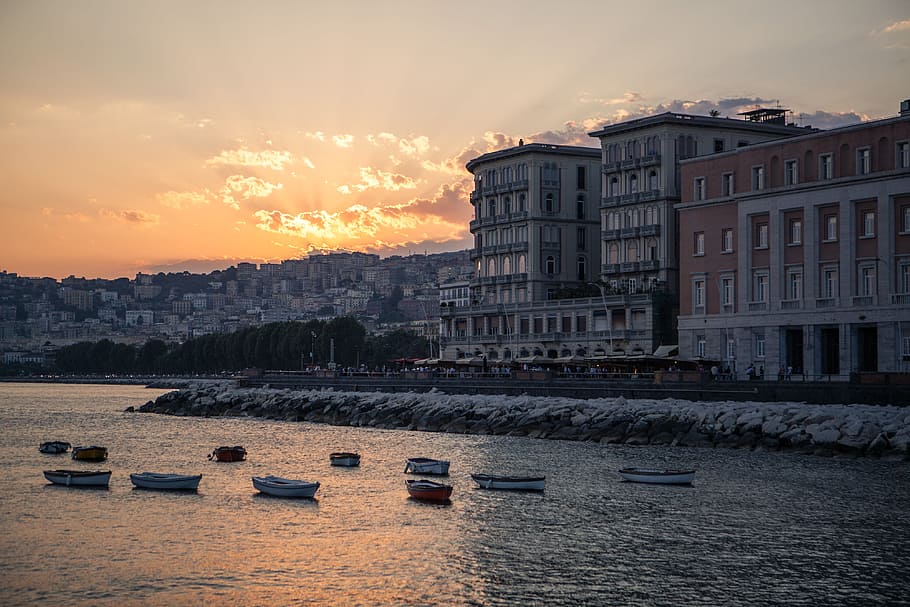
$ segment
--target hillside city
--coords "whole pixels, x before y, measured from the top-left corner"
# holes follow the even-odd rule
[[[108,339],[120,343],[140,344],[153,338],[175,343],[213,333],[224,333],[273,322],[332,318],[340,316],[353,316],[374,335],[403,327],[421,335],[438,330],[439,283],[468,278],[472,270],[467,250],[440,254],[381,257],[375,254],[355,253],[319,254],[278,263],[243,263],[206,274],[180,273],[137,274],[134,278],[98,279],[70,276],[61,280],[26,277],[0,270],[0,350],[3,364],[44,364],[56,349],[78,342]]]

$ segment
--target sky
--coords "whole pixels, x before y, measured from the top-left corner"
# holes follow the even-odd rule
[[[387,255],[460,250],[471,246],[468,159],[524,141],[598,146],[588,133],[610,123],[665,111],[729,115],[759,106],[787,107],[798,124],[826,128],[897,115],[900,101],[910,97],[910,4],[905,0],[762,2],[563,0],[410,1],[0,0],[0,269],[26,276],[113,278],[144,272],[205,272],[242,262],[274,262],[326,251],[361,251]]]

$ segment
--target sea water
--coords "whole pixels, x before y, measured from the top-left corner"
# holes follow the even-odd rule
[[[0,604],[5,605],[620,605],[910,605],[910,464],[898,461],[815,457],[789,453],[615,445],[509,437],[425,433],[238,418],[192,418],[123,412],[164,392],[132,386],[0,384]],[[416,456],[450,459],[450,475],[442,480],[455,486],[450,505],[425,504],[407,497],[404,460]],[[628,466],[696,468],[696,480],[690,487],[623,483],[616,470]],[[274,498],[256,493],[250,477],[268,474],[322,483],[314,501]],[[132,488],[128,474],[143,471],[203,474],[198,493],[158,492]],[[546,474],[548,486],[541,494],[476,489],[471,473]],[[48,484],[41,471],[60,468],[113,470],[109,489],[82,489]],[[68,455],[39,454],[38,445],[47,439],[109,448],[107,462],[73,462]],[[206,456],[220,445],[244,445],[249,459],[238,463],[212,463]],[[330,467],[329,453],[354,450],[363,456],[360,468]]]

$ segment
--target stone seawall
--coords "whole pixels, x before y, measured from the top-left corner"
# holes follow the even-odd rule
[[[299,391],[233,387],[222,385],[200,385],[164,394],[140,407],[138,411],[184,416],[220,416],[251,417],[341,425],[440,432],[506,435],[640,445],[668,445],[796,451],[824,455],[878,456],[910,460],[910,409],[887,406],[853,405],[813,405],[798,403],[728,402],[695,402],[672,399],[659,400],[612,398],[582,400],[531,396],[451,395],[437,392],[419,393],[339,392],[328,390]]]

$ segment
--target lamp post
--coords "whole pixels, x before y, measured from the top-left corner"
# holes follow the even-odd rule
[[[314,354],[316,334],[315,331],[311,331],[311,344],[310,353],[311,363],[311,367],[315,366],[314,363]]]
[[[599,289],[602,299],[609,335],[610,354],[612,354],[613,350],[612,320],[610,317],[610,313],[606,303],[605,290],[604,286],[598,283],[588,282],[589,285],[595,286]]]

